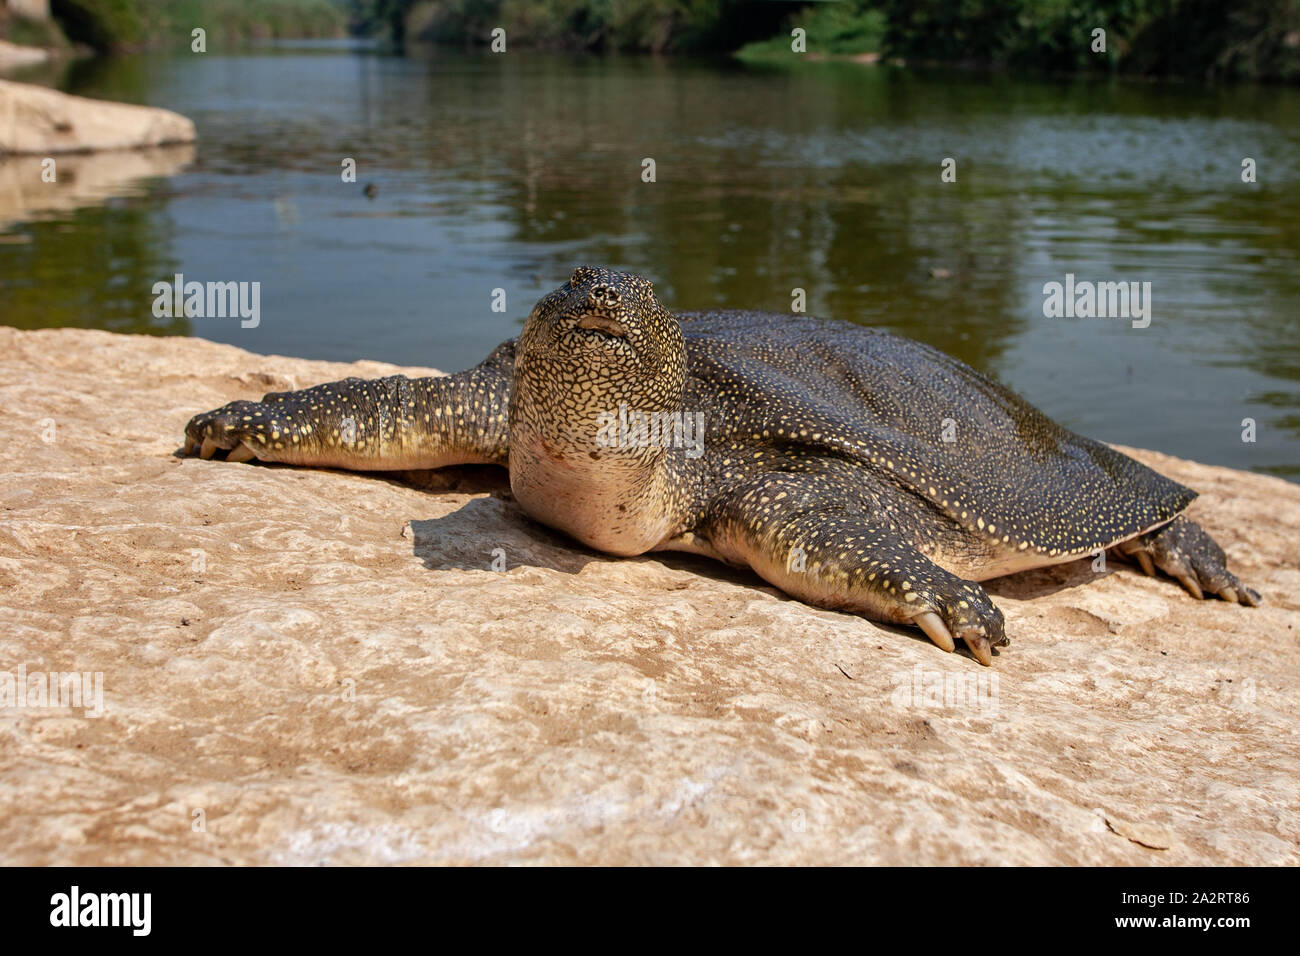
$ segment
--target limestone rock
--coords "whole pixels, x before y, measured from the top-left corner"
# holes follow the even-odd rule
[[[49,52],[43,48],[17,45],[0,38],[0,73],[24,68],[46,62],[50,57]]]
[[[124,149],[193,142],[197,136],[193,122],[178,114],[164,109],[84,98],[29,84],[0,80],[0,154],[8,153],[49,155],[58,153]]]
[[[1135,450],[1135,456],[1203,493],[1191,512],[1226,548],[1235,571],[1265,596],[1258,610],[1190,598],[1169,582],[1084,561],[990,582],[1013,640],[988,670],[919,636],[789,600],[751,575],[688,556],[654,555],[626,561],[593,553],[524,518],[493,468],[436,475],[421,489],[385,477],[175,458],[188,417],[231,399],[343,377],[425,372],[366,362],[349,365],[261,356],[201,340],[0,328],[0,671],[102,673],[103,716],[78,708],[0,708],[0,862],[11,864],[377,863],[1300,864],[1300,568],[1300,488],[1279,480]]]

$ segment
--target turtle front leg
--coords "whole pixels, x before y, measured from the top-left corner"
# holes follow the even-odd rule
[[[186,425],[184,451],[207,459],[226,449],[226,461],[260,460],[298,465],[364,470],[428,469],[467,463],[505,464],[508,456],[508,403],[511,384],[509,358],[500,349],[476,368],[449,376],[412,379],[400,375],[374,380],[352,378],[291,392],[267,393],[260,402],[236,401],[196,416]]]
[[[1009,645],[1003,616],[980,584],[949,573],[900,538],[895,529],[866,508],[855,506],[852,490],[820,487],[809,477],[781,473],[765,475],[712,501],[700,531],[719,555],[738,564],[746,564],[767,581],[802,601],[831,609],[853,611],[880,622],[918,626],[940,648],[953,652],[956,639],[962,639],[980,664],[992,664],[992,647]]]
[[[1180,582],[1195,598],[1202,599],[1207,593],[1217,595],[1226,601],[1257,607],[1261,602],[1261,596],[1228,571],[1224,551],[1200,526],[1180,515],[1166,525],[1115,546],[1120,553],[1137,561],[1148,575],[1154,576],[1156,567]]]

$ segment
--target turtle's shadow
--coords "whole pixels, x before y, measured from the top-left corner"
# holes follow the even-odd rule
[[[411,519],[412,553],[430,570],[508,570],[525,566],[575,575],[591,564],[618,561],[650,563],[765,592],[784,600],[797,601],[746,568],[738,568],[703,556],[680,552],[656,552],[632,558],[618,558],[590,549],[575,540],[529,518],[509,494],[508,474],[502,469],[486,467],[385,475],[392,480],[430,491],[488,495],[472,498],[454,511],[436,518]],[[982,582],[990,597],[1032,600],[1091,584],[1124,566],[1119,562],[1108,562],[1104,572],[1093,572],[1091,558],[1032,570]],[[881,625],[900,635],[927,640],[914,629]]]
[[[530,519],[511,497],[508,470],[493,465],[465,465],[438,469],[382,472],[339,471],[396,483],[434,494],[456,493],[478,495],[453,512],[436,519],[410,519],[414,553],[429,570],[505,570],[515,567],[537,567],[575,574],[594,561],[656,562],[668,567],[759,590],[796,601],[748,569],[739,568],[702,556],[681,552],[656,552],[635,558],[617,558],[589,549],[571,538]],[[1031,570],[982,582],[989,596],[1031,600],[1086,585],[1128,566],[1108,560],[1105,572],[1093,572],[1089,557],[1069,563]],[[881,625],[914,638],[915,629]],[[257,467],[284,468],[296,467],[274,463],[254,462]],[[178,448],[174,457],[187,457]]]
[[[703,556],[680,552],[658,552],[630,558],[617,558],[591,549],[528,518],[512,497],[495,494],[471,499],[456,510],[438,518],[410,520],[413,554],[430,570],[505,571],[520,567],[542,568],[575,575],[591,564],[619,561],[652,563],[766,593],[780,600],[803,604],[746,568],[738,568]],[[1094,577],[1086,562],[1076,562],[1083,570],[1074,570],[1075,564],[1028,572],[996,581],[1004,586],[989,593],[1030,598],[1085,583]],[[930,640],[919,629],[874,622],[876,626],[900,637],[926,643]],[[974,660],[968,649],[960,645],[957,652]]]
[[[1092,558],[1085,558],[1063,564],[1028,570],[982,582],[984,588],[992,598],[1005,597],[1021,600],[1032,600],[1052,595],[1070,589],[1087,586],[1122,569],[1128,570],[1127,566],[1117,562],[1112,563],[1108,560],[1105,570],[1100,572],[1092,570]]]
[[[528,518],[512,498],[497,496],[472,498],[450,514],[430,519],[411,519],[412,552],[430,570],[505,571],[521,567],[541,568],[575,575],[592,563],[602,564],[618,561],[655,564],[766,593],[782,601],[803,604],[745,568],[738,568],[703,556],[680,552],[658,552],[630,558],[615,557],[588,549],[579,543]],[[893,634],[925,643],[929,640],[919,629],[876,623]],[[970,657],[964,646],[960,651]]]
[[[580,543],[529,518],[508,494],[472,498],[454,511],[437,518],[410,520],[413,553],[429,570],[508,570],[519,567],[532,567],[576,575],[590,564],[615,562],[652,563],[785,596],[748,569],[736,568],[703,556],[679,552],[656,552],[634,557],[616,557],[590,549]]]
[[[633,558],[617,558],[594,550],[529,518],[510,495],[505,471],[488,468],[476,473],[448,474],[450,468],[413,482],[406,474],[394,474],[391,479],[435,492],[444,491],[491,495],[471,499],[455,511],[437,518],[409,520],[413,535],[413,552],[430,570],[505,570],[516,567],[537,567],[575,574],[591,563],[615,561],[656,562],[672,568],[789,597],[748,569],[735,567],[706,557],[682,552],[660,551]],[[1116,571],[1122,564],[1108,562],[1105,572],[1093,572],[1090,558],[1022,572],[982,582],[990,596],[1032,600],[1090,584]]]
[[[413,553],[429,570],[490,570],[503,571],[518,567],[538,567],[575,575],[593,561],[601,560],[601,556],[527,518],[516,502],[506,496],[474,497],[454,511],[436,518],[410,520]]]
[[[360,472],[368,476],[387,480],[433,494],[442,494],[453,492],[468,494],[491,494],[495,496],[508,496],[510,491],[508,470],[494,465],[461,465],[435,469],[380,472]]]

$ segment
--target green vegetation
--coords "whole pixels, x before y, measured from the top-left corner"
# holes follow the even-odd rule
[[[996,0],[882,0],[888,25],[884,42],[889,54],[920,61],[961,62],[1063,71],[1114,69],[1143,75],[1175,75],[1216,78],[1300,79],[1300,2],[1294,0]],[[1094,29],[1106,30],[1105,53],[1092,50]]]
[[[1014,67],[1055,72],[1118,71],[1142,75],[1300,80],[1300,0],[1044,0],[831,0],[790,17],[789,25],[807,29],[808,51],[834,55],[879,51],[889,57],[918,62]],[[740,51],[742,55],[789,52],[788,29],[783,34]],[[1105,49],[1100,50],[1094,31],[1105,30]]]
[[[69,38],[100,50],[113,50],[187,38],[194,27],[207,29],[208,41],[217,44],[249,38],[337,36],[344,31],[346,16],[342,3],[335,0],[51,0],[53,15]]]
[[[66,47],[69,43],[56,23],[48,21],[37,21],[14,15],[0,1],[0,39],[22,46],[49,48]]]
[[[1171,73],[1216,78],[1252,78],[1300,82],[1300,0],[1181,0],[1166,0],[1159,14],[1138,20],[1123,65],[1135,72],[1151,74]]]
[[[745,59],[784,56],[791,54],[791,31],[797,27],[804,28],[807,51],[835,56],[877,53],[882,50],[886,26],[885,16],[875,3],[846,0],[824,0],[790,15],[782,33],[763,41],[747,44],[736,53]]]
[[[51,12],[70,39],[101,50],[138,43],[144,35],[143,8],[134,0],[51,0]]]
[[[399,43],[410,40],[463,45],[487,45],[492,28],[503,27],[512,45],[575,49],[641,51],[739,51],[743,57],[773,57],[790,54],[790,30],[798,25],[807,31],[807,53],[830,55],[877,53],[907,61],[1013,67],[1056,72],[1119,71],[1143,75],[1300,80],[1300,0],[865,0],[826,0],[804,3],[763,0],[348,0],[354,30],[365,35],[383,35]],[[1094,30],[1105,29],[1105,51],[1095,50]]]
[[[1115,71],[1135,74],[1300,81],[1300,0],[813,0],[391,0],[50,0],[57,22],[70,39],[101,49],[118,49],[187,38],[195,25],[207,28],[209,43],[220,44],[246,38],[336,36],[348,25],[355,34],[384,37],[399,45],[408,41],[475,46],[488,45],[493,28],[505,28],[510,45],[573,50],[664,52],[735,51],[743,58],[777,58],[790,55],[791,29],[804,28],[808,54],[842,56],[876,53],[911,62],[994,66],[1060,72]],[[60,44],[59,29],[0,15],[0,37],[43,47]],[[1105,30],[1105,50],[1095,49],[1097,29]]]
[[[196,24],[208,29],[209,39],[234,40],[245,38],[304,38],[342,35],[346,29],[346,13],[342,4],[331,0],[164,0],[166,31],[186,35]]]
[[[752,40],[771,35],[796,4],[769,0],[351,0],[354,29],[364,34],[383,35],[399,43],[404,41],[488,45],[493,28],[504,28],[511,44],[554,49],[661,52],[672,51],[733,50]]]

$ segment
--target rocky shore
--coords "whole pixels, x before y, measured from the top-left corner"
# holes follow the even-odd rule
[[[32,154],[44,156],[65,153],[128,149],[194,142],[196,138],[194,123],[187,118],[164,109],[90,99],[66,94],[40,86],[0,80],[0,154]]]
[[[0,39],[0,74],[44,63],[50,59],[50,52],[43,48],[19,45]]]

